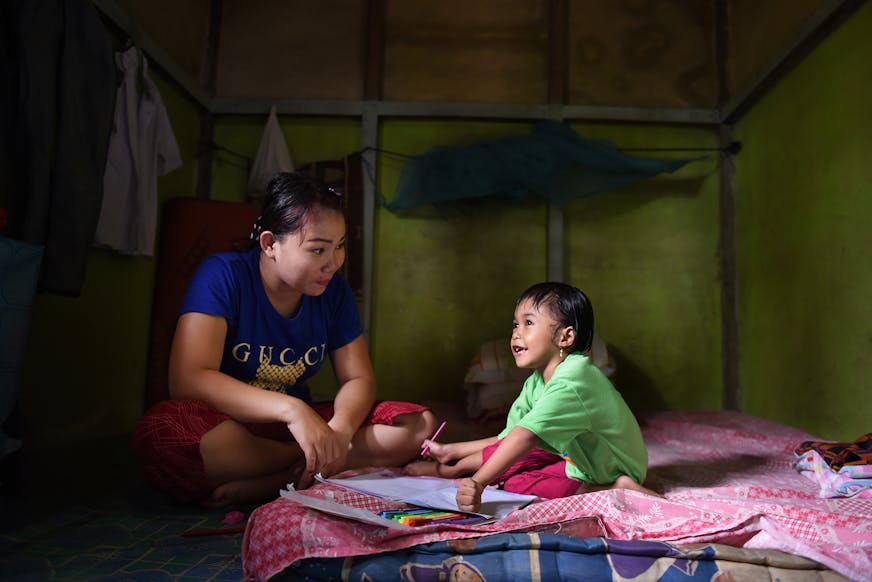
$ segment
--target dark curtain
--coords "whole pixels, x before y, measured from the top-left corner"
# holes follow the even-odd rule
[[[0,108],[0,202],[8,211],[8,224],[4,234],[14,239],[45,247],[38,289],[69,296],[79,296],[83,284],[88,251],[92,244],[102,201],[104,173],[115,103],[117,76],[111,39],[93,4],[86,0],[4,0],[0,5]]]

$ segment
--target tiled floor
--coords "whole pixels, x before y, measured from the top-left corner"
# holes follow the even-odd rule
[[[128,439],[118,438],[85,443],[60,450],[33,452],[26,448],[3,460],[0,505],[0,579],[21,581],[142,580],[243,580],[241,557],[242,533],[191,537],[180,535],[188,529],[219,529],[228,510],[239,509],[248,515],[254,507],[210,510],[176,504],[144,483],[131,453]]]
[[[180,535],[186,529],[219,528],[228,509],[210,510],[177,505],[144,484],[126,438],[115,438],[81,444],[66,449],[32,452],[26,447],[3,460],[0,479],[0,569],[4,578],[23,581],[64,580],[242,580],[241,549],[242,534],[188,537]],[[469,420],[461,403],[427,402],[439,419],[448,421],[440,440],[448,442],[496,435],[503,426],[504,419]],[[253,507],[240,508],[248,516]]]

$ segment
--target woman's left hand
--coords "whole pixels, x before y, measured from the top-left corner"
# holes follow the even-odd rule
[[[328,425],[331,429],[331,435],[333,456],[331,460],[323,465],[320,472],[324,477],[328,477],[341,471],[345,468],[350,448],[351,440],[353,436],[353,432],[343,431],[333,426],[328,421]]]

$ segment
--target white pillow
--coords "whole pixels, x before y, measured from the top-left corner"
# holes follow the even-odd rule
[[[464,380],[467,383],[492,383],[513,382],[519,380],[523,383],[532,371],[517,368],[510,350],[510,341],[500,339],[487,342],[481,345],[473,356]],[[615,365],[610,359],[606,344],[599,336],[594,334],[590,356],[593,362],[607,377],[612,378],[615,372]]]
[[[473,356],[464,380],[467,393],[467,415],[471,418],[476,418],[486,411],[508,407],[517,397],[525,381],[533,370],[517,368],[511,353],[509,340],[501,339],[487,342],[481,345]],[[610,360],[605,342],[599,336],[594,335],[590,356],[593,362],[609,379],[615,375],[615,365]]]
[[[532,371],[517,368],[510,350],[510,344],[507,339],[488,341],[481,345],[473,356],[464,380],[467,383],[496,383],[520,381],[521,385]]]

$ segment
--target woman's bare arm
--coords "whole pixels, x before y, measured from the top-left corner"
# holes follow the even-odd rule
[[[240,422],[263,422],[276,421],[291,423],[299,412],[298,399],[291,399],[287,395],[257,388],[221,372],[220,368],[227,328],[227,323],[222,317],[190,312],[182,315],[178,321],[171,352],[169,368],[169,383],[170,393],[173,398],[200,400]]]
[[[333,429],[351,438],[371,411],[376,395],[376,383],[367,347],[363,335],[331,353],[331,360],[339,387],[334,403],[334,416],[328,423]]]
[[[239,422],[283,422],[305,454],[307,466],[305,474],[308,478],[318,472],[329,471],[339,462],[344,463],[346,453],[335,433],[315,411],[302,400],[282,393],[257,388],[221,372],[220,366],[227,329],[226,321],[221,317],[192,312],[184,314],[179,318],[171,352],[169,378],[170,393],[173,398],[201,400]],[[301,480],[301,487],[307,484]]]

